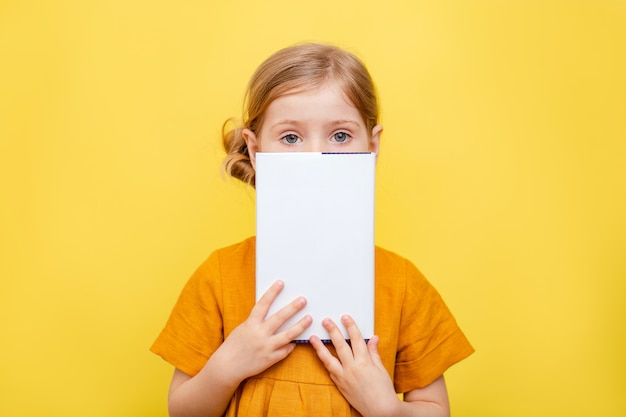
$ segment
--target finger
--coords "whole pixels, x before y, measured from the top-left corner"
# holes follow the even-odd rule
[[[383,363],[378,351],[379,341],[379,337],[375,335],[370,338],[370,339],[367,344],[367,349],[374,364],[380,367],[384,367]]]
[[[351,346],[354,356],[361,355],[367,355],[368,351],[363,337],[356,323],[352,317],[346,314],[341,317],[342,323],[346,329],[351,342]]]
[[[280,361],[287,357],[295,349],[296,345],[293,343],[288,343],[280,348],[276,349],[273,354],[273,361],[271,362],[275,363]]]
[[[306,315],[295,324],[287,329],[280,333],[280,338],[283,343],[289,343],[294,340],[306,330],[312,323],[312,318],[310,315]]]
[[[290,303],[283,307],[267,319],[267,323],[271,332],[273,333],[277,330],[287,321],[306,306],[307,300],[303,297],[298,297]]]
[[[353,353],[351,348],[346,341],[344,336],[335,323],[329,318],[325,318],[322,322],[323,326],[328,332],[331,340],[335,348],[338,357],[342,364],[344,364],[354,359]]]
[[[270,287],[261,297],[257,302],[250,313],[250,317],[255,318],[261,321],[264,320],[272,304],[285,285],[283,281],[278,280],[273,283]]]
[[[341,370],[341,365],[339,361],[333,356],[325,345],[320,339],[319,337],[314,335],[309,338],[310,343],[315,350],[319,358],[327,370],[331,373],[335,373]]]

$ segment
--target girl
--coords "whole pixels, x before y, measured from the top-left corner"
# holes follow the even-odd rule
[[[346,343],[336,323],[327,318],[323,322],[333,345],[324,345],[317,336],[312,337],[309,344],[290,343],[312,323],[308,315],[289,328],[278,332],[278,328],[306,305],[302,296],[271,316],[266,313],[285,284],[278,280],[255,304],[255,238],[249,238],[241,243],[216,251],[196,271],[183,290],[166,325],[150,350],[175,366],[169,392],[169,416],[355,416],[449,416],[449,406],[443,373],[447,368],[471,354],[473,350],[437,292],[411,263],[395,254],[377,247],[375,255],[375,326],[377,335],[365,343],[356,323],[347,315],[341,320],[352,340],[351,345]],[[332,46],[316,44],[303,44],[281,50],[266,60],[257,70],[249,83],[243,125],[230,130],[224,128],[225,168],[229,174],[251,185],[255,183],[255,159],[257,152],[378,152],[382,128],[378,123],[378,108],[373,83],[365,66],[352,54]],[[402,401],[395,393],[404,393]]]

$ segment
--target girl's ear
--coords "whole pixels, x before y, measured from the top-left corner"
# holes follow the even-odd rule
[[[251,130],[247,129],[243,129],[242,135],[244,140],[246,143],[248,150],[250,160],[253,167],[256,171],[256,154],[258,150],[258,142],[255,134]]]
[[[372,129],[372,133],[369,145],[369,151],[376,154],[376,156],[378,156],[380,147],[380,137],[383,130],[383,128],[381,125],[377,125]]]

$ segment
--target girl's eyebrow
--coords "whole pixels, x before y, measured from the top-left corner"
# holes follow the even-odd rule
[[[359,125],[359,122],[355,120],[349,119],[343,119],[339,120],[334,120],[328,123],[329,126],[333,126],[347,124]],[[303,121],[288,119],[283,119],[285,120],[280,120],[272,124],[272,126],[291,125],[299,125]]]
[[[351,124],[359,126],[359,122],[355,120],[347,119],[343,120],[340,120],[332,121],[332,122],[328,124],[332,126],[338,125]]]
[[[280,120],[272,124],[273,126],[288,125],[296,125],[300,123],[298,120],[284,119],[285,120]]]

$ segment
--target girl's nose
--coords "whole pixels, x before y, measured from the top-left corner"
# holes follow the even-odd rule
[[[306,152],[327,152],[328,150],[324,140],[319,138],[315,138],[308,141],[307,140]]]

